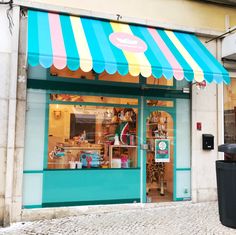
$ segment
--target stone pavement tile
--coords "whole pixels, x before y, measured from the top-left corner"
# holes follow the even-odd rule
[[[0,228],[0,234],[24,235],[35,234],[41,235],[46,234],[59,234],[57,235],[66,234],[71,235],[78,234],[89,235],[93,234],[110,235],[130,235],[141,235],[146,234],[150,235],[154,234],[167,235],[185,235],[192,234],[227,235],[236,234],[236,230],[228,228],[222,225],[219,220],[217,202],[205,203],[182,203],[176,202],[176,203],[149,205],[142,207],[131,208],[127,210],[114,211],[103,213],[94,213],[83,215],[47,220],[42,220],[33,222],[17,223],[8,228]]]

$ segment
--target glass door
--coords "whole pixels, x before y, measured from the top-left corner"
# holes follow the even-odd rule
[[[156,202],[173,201],[174,195],[174,188],[175,182],[174,175],[175,166],[174,168],[175,156],[175,114],[174,101],[170,100],[145,100],[144,107],[144,135],[146,139],[147,148],[144,154],[144,162],[146,166],[146,202]]]

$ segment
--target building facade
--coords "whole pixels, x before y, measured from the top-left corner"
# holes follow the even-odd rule
[[[162,74],[156,80],[154,72],[149,75],[146,57],[151,65],[156,62],[148,55],[135,57],[142,69],[137,72],[130,51],[118,55],[119,41],[109,39],[115,47],[110,49],[115,57],[114,63],[105,63],[109,52],[104,34],[133,32],[141,49],[152,46],[153,52],[159,48],[161,55],[171,54],[183,71],[189,70],[183,64],[189,57],[192,66],[201,64],[201,69],[205,76],[207,71],[200,57],[208,59],[216,70],[212,69],[212,78],[219,70],[222,76],[226,74],[215,59],[210,57],[205,47],[215,56],[217,60],[221,60],[221,40],[217,39],[205,44],[205,41],[222,33],[235,23],[235,9],[226,6],[188,1],[169,1],[165,4],[161,1],[144,3],[140,1],[134,9],[131,1],[128,5],[119,1],[112,4],[108,1],[98,2],[63,2],[46,4],[42,1],[17,1],[10,14],[14,23],[11,27],[5,13],[9,6],[1,7],[1,22],[4,33],[0,47],[2,64],[1,109],[1,123],[2,135],[1,142],[2,162],[0,171],[2,182],[0,192],[0,216],[2,223],[7,224],[12,221],[20,221],[24,213],[32,208],[137,202],[135,203],[187,200],[195,202],[216,200],[215,160],[220,158],[216,146],[224,142],[223,121],[223,83],[207,82],[206,89],[199,89],[199,85],[190,79],[191,75],[186,75],[184,80],[169,79],[167,73],[177,71],[169,68],[164,57],[161,63]],[[215,148],[207,151],[202,149],[202,134],[213,135]],[[64,53],[72,55],[61,57],[60,53],[55,55],[56,45],[59,40],[64,41]],[[160,47],[157,48],[147,33],[138,33],[144,31],[154,32]],[[90,52],[90,57],[81,57],[86,50]],[[85,42],[81,45],[76,40],[76,35]],[[128,45],[134,47],[132,43],[133,38],[129,38]],[[64,68],[65,58],[70,69]],[[170,39],[172,34],[179,40]],[[157,8],[160,15],[151,9]],[[196,34],[204,46],[200,42],[192,33]],[[74,42],[71,38],[69,34],[74,35]],[[175,31],[166,31],[160,27]],[[106,70],[100,67],[107,65]],[[75,64],[80,60],[80,65]],[[195,47],[187,39],[193,42]]]

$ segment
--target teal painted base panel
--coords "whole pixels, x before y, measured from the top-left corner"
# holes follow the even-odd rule
[[[140,198],[140,169],[133,169],[115,170],[117,169],[104,170],[82,170],[70,171],[66,170],[54,171],[44,171],[43,178],[43,194],[42,201],[43,205],[50,203],[51,204],[55,203],[55,204],[63,202],[64,204],[74,202],[78,202],[90,204],[92,202],[102,202],[106,201],[110,202],[120,200],[120,201],[127,200],[132,201],[133,199]]]
[[[140,199],[139,198],[135,198],[133,199],[124,199],[118,200],[120,199],[114,200],[109,200],[91,201],[85,201],[71,202],[67,202],[47,203],[43,203],[42,206],[43,208],[48,207],[58,207],[71,206],[75,206],[92,205],[99,205],[116,204],[120,204],[135,203],[139,203],[140,201]]]
[[[42,208],[42,207],[41,203],[40,205],[25,205],[24,204],[23,209],[31,209],[38,208]]]
[[[43,172],[43,170],[24,170],[23,173],[26,174],[42,174]]]
[[[189,198],[176,198],[175,201],[190,201],[191,200],[190,196]]]
[[[76,169],[69,169],[71,168],[66,169],[64,168],[60,169],[54,168],[56,169],[46,169],[42,170],[45,172],[46,171],[91,171],[95,170],[96,172],[96,170],[101,171],[115,171],[113,170],[123,171],[127,170],[127,171],[135,169],[133,170],[138,170],[136,169],[140,170],[140,167],[132,168],[132,167],[130,168],[84,168],[80,169],[74,168]]]

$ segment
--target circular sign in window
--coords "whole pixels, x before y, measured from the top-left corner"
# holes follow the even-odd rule
[[[161,150],[165,150],[167,146],[165,142],[160,142],[159,145],[159,149]]]
[[[110,33],[109,39],[112,44],[118,48],[125,51],[137,53],[144,52],[147,50],[147,46],[145,42],[141,39],[138,37],[128,33],[120,32],[116,32],[111,34]]]

